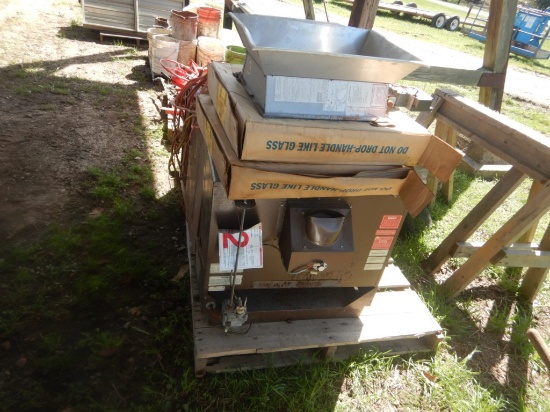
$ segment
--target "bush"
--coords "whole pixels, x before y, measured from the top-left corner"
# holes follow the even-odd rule
[[[539,9],[544,10],[549,7],[550,7],[550,0],[534,0],[534,7],[538,8]]]

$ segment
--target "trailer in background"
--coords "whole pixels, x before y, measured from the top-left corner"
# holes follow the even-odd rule
[[[423,18],[430,20],[432,26],[440,29],[444,28],[450,31],[455,31],[459,29],[460,25],[460,18],[457,16],[448,16],[444,13],[435,11],[418,9],[417,5],[414,3],[409,3],[404,5],[402,1],[395,1],[392,3],[379,2],[378,10],[385,10],[397,15],[401,14],[405,14]]]
[[[538,59],[548,59],[550,56],[550,50],[544,48],[544,44],[550,33],[550,7],[543,11],[527,7],[519,6],[517,10],[511,41],[510,52],[524,57]],[[488,2],[483,1],[476,4],[472,4],[469,9],[468,14],[462,26],[462,32],[473,38],[482,42],[486,42],[487,32],[488,13],[489,7]]]

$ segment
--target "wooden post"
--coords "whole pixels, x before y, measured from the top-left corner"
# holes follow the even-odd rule
[[[348,26],[353,27],[361,28],[370,30],[373,27],[376,14],[378,7],[379,0],[355,0],[353,4],[352,10],[349,21]]]
[[[524,278],[519,290],[520,294],[526,301],[531,302],[535,300],[537,294],[541,288],[548,273],[548,268],[529,268],[525,274]],[[550,223],[539,245],[539,250],[544,251],[550,250]]]
[[[530,243],[533,241],[538,224],[538,220],[536,223],[535,221],[532,227],[523,235],[518,239],[517,243]],[[532,184],[529,195],[529,199],[536,195],[542,186],[543,185],[539,182],[535,180]]]
[[[487,34],[484,53],[483,67],[490,70],[494,73],[506,73],[508,64],[513,26],[517,10],[517,0],[510,0],[508,1],[494,1],[490,2],[489,16],[487,26]],[[496,87],[480,87],[479,102],[489,107],[494,110],[500,111],[501,109],[504,90],[504,83]]]
[[[435,129],[435,135],[453,147],[456,147],[456,131],[442,120],[438,120]],[[439,180],[429,172],[427,183],[428,188],[435,194],[430,204],[430,208],[434,206],[436,201],[437,191],[439,184]],[[447,202],[450,202],[452,198],[454,172],[453,172],[446,183],[443,184],[442,189]]]
[[[313,20],[315,20],[315,13],[313,5],[313,0],[303,0],[303,3],[305,15],[306,19]]]

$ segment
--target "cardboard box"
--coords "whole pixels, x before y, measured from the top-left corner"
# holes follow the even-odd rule
[[[413,169],[406,167],[362,165],[317,165],[276,163],[245,161],[238,158],[224,130],[215,110],[213,101],[206,94],[198,97],[197,112],[197,119],[200,129],[209,149],[218,176],[231,200],[246,199],[267,199],[383,195],[400,196],[407,210],[415,217],[430,201],[433,195]]]
[[[389,84],[325,79],[267,75],[248,53],[243,69],[242,82],[256,104],[265,117],[284,118],[371,121],[377,118],[386,116],[389,88]]]
[[[272,161],[294,163],[321,164],[375,164],[412,166],[420,165],[425,167],[424,162],[428,161],[437,162],[442,159],[440,167],[444,168],[442,175],[452,172],[460,160],[462,155],[433,135],[425,128],[401,112],[393,111],[387,115],[393,127],[379,127],[365,122],[289,119],[274,119],[262,118],[244,87],[235,77],[242,66],[214,63],[209,66],[208,87],[217,112],[234,150],[242,160]],[[438,159],[429,158],[428,154]]]

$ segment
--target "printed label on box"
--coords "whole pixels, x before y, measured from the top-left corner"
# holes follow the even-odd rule
[[[364,270],[378,270],[383,269],[383,264],[372,264],[368,263],[364,265]]]
[[[394,237],[392,236],[375,236],[374,241],[372,247],[372,249],[377,249],[388,250],[390,249],[393,242]]]
[[[211,286],[213,287],[209,287],[208,290],[210,292],[218,292],[225,291],[225,286]]]
[[[366,263],[385,263],[386,257],[368,257]]]
[[[389,252],[388,250],[372,250],[369,252],[369,256],[387,256]]]
[[[373,110],[381,112],[376,114],[380,116],[386,112],[388,85],[375,83],[307,78],[301,78],[281,76],[275,76],[274,89],[274,101],[279,102],[314,104],[322,104],[323,112],[333,112],[345,114],[365,114]]]
[[[221,270],[220,267],[219,263],[213,263],[210,265],[210,269],[209,273],[212,274],[226,273],[230,273],[232,272],[234,268],[232,268],[229,270]],[[237,273],[243,273],[242,270],[238,270]]]
[[[397,232],[396,230],[377,230],[375,233],[375,235],[380,236],[394,236],[398,233]]]
[[[208,286],[210,287],[229,286],[231,285],[231,275],[227,275],[223,276],[210,276],[208,279]],[[235,278],[235,284],[238,285],[242,284],[242,281],[243,275],[236,275]]]
[[[240,247],[239,254],[238,269],[259,268],[263,267],[262,227],[260,223],[246,230],[244,230],[240,238]],[[219,252],[220,270],[231,270],[234,268],[236,255],[239,243],[239,231],[221,230],[218,234]]]
[[[384,215],[380,224],[379,228],[382,229],[398,229],[401,222],[403,216],[401,215]]]

